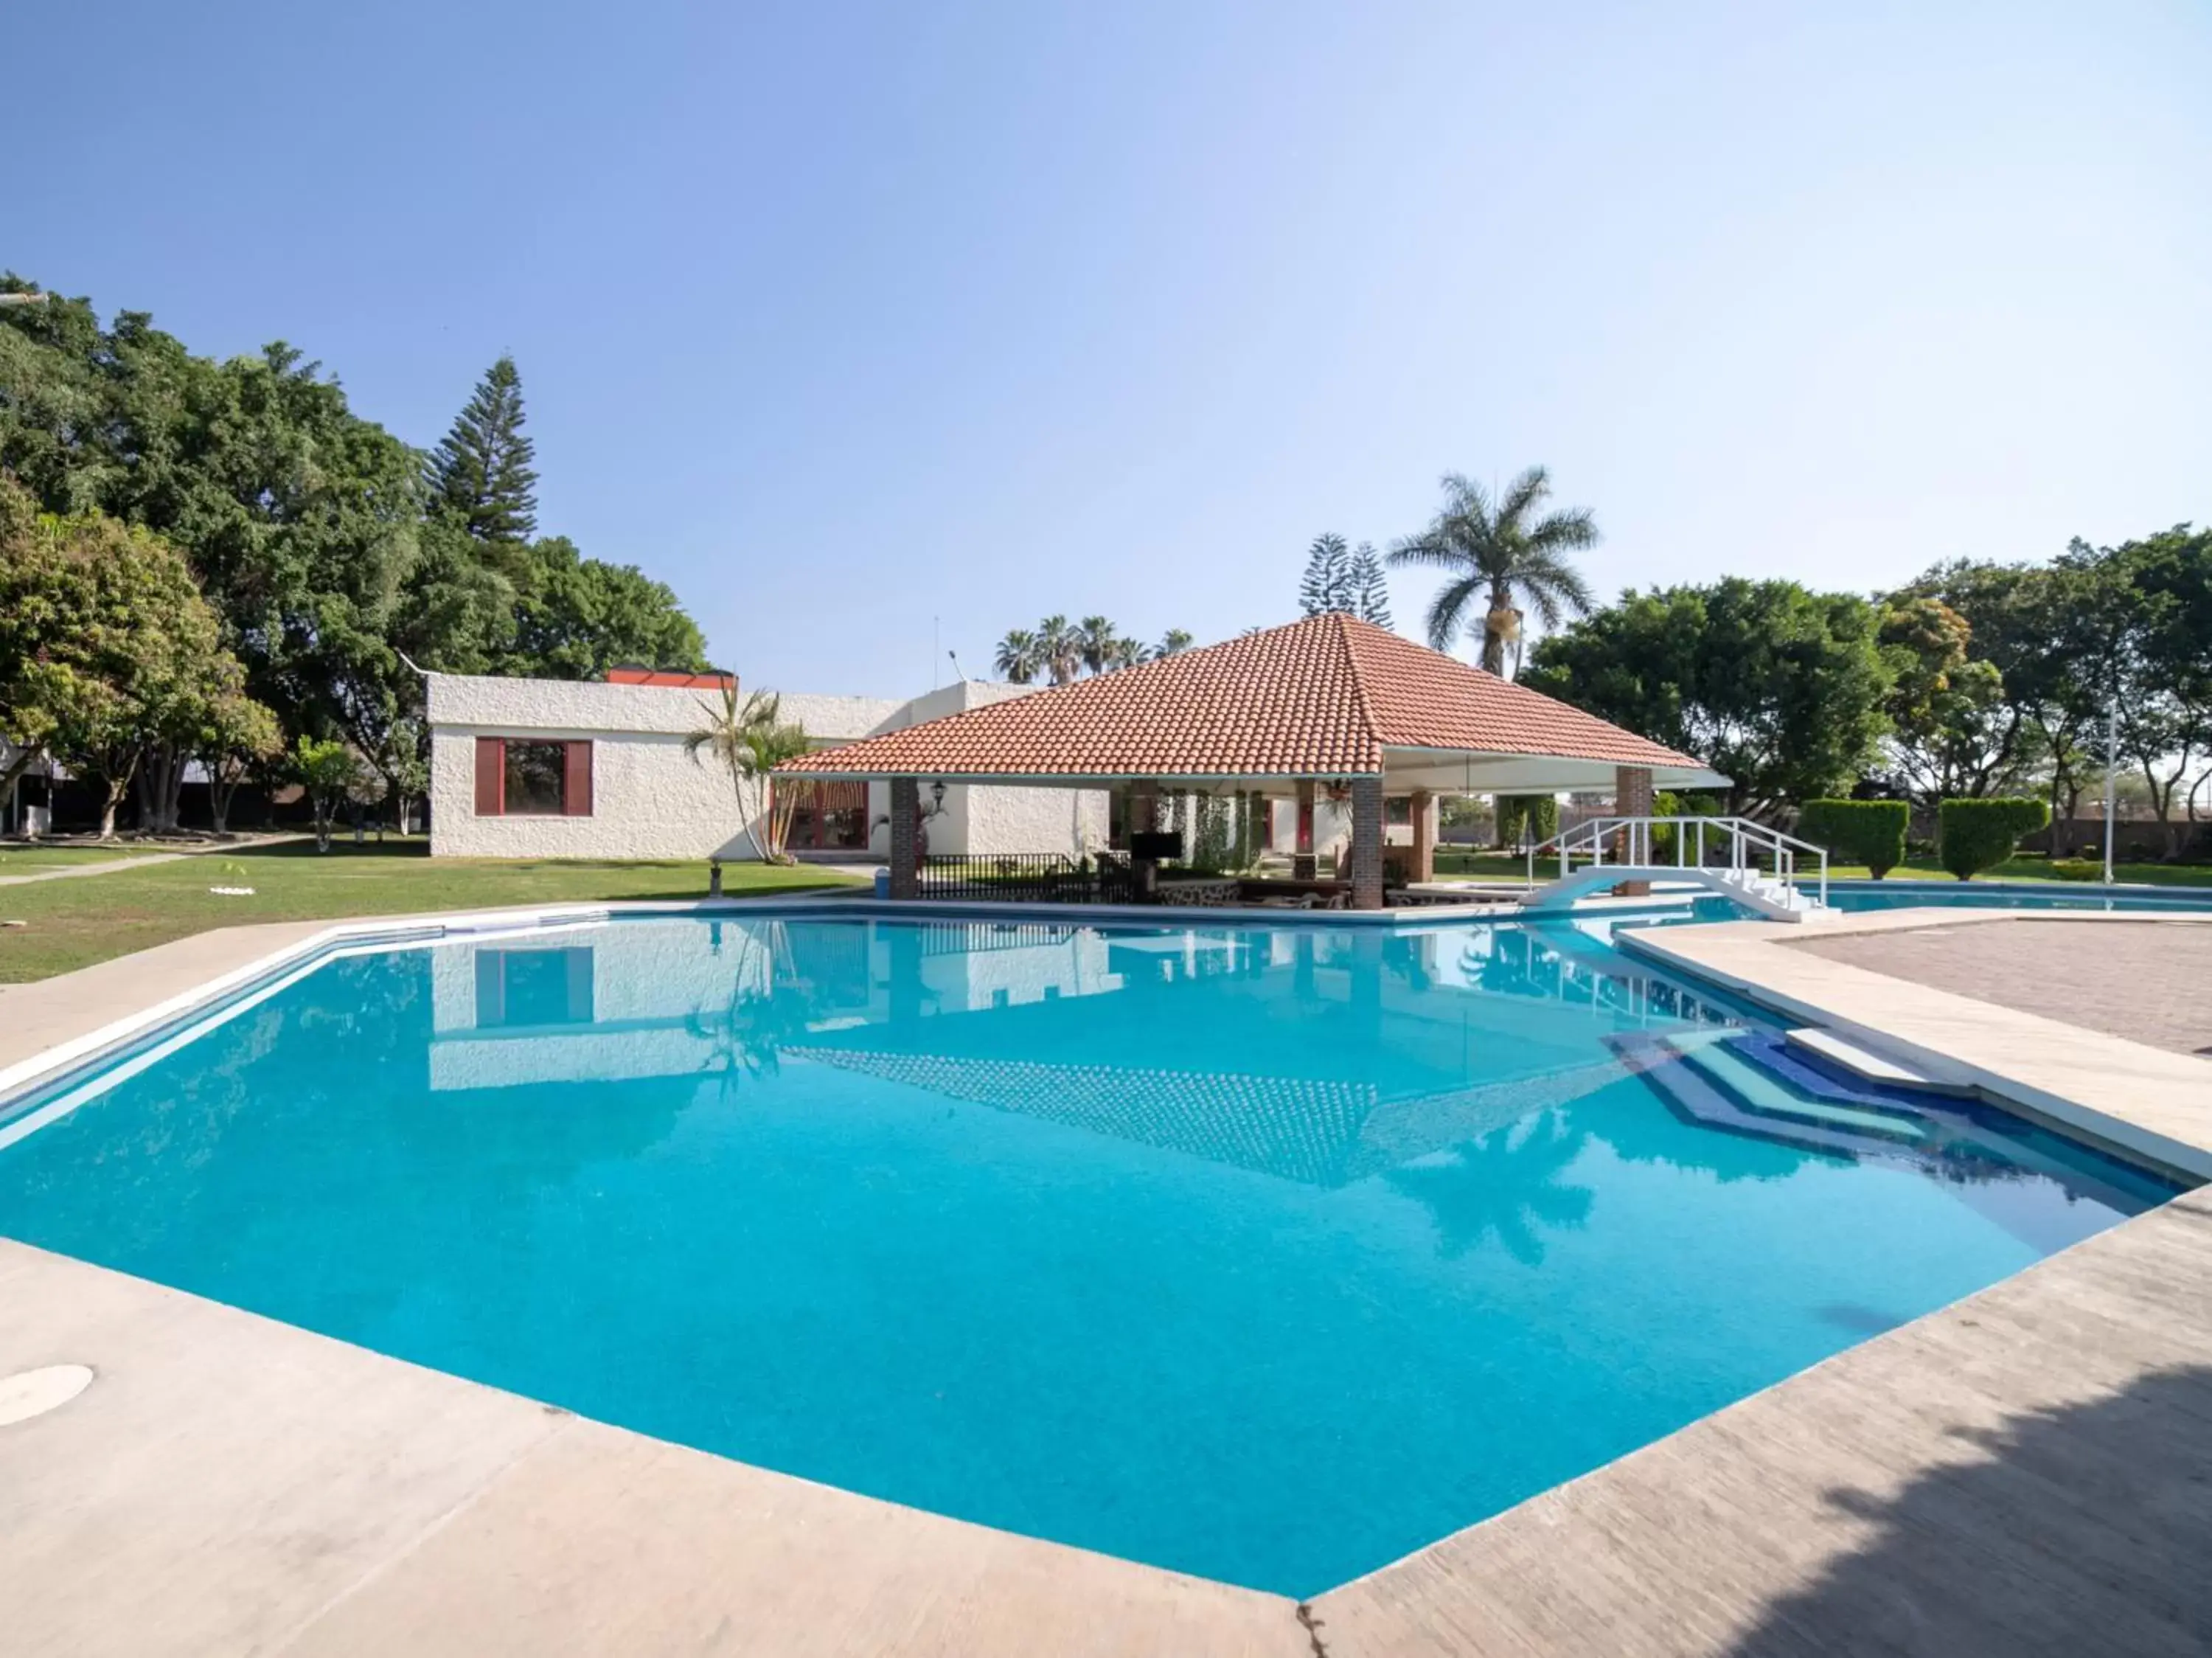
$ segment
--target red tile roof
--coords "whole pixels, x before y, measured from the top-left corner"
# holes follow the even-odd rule
[[[712,670],[702,672],[654,669],[635,665],[617,665],[606,670],[605,683],[689,689],[725,690],[736,688],[737,681],[734,674]]]
[[[1701,762],[1348,615],[1334,613],[827,749],[786,763],[779,771],[797,774],[1098,777],[1339,777],[1382,771],[1385,747],[1411,747],[1658,766],[1698,766]]]

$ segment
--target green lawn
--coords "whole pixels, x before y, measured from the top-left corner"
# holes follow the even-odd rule
[[[123,844],[102,847],[73,845],[22,844],[0,842],[0,876],[34,873],[62,867],[112,862],[168,850],[156,847],[140,848]]]
[[[248,923],[484,908],[547,902],[704,896],[707,874],[704,862],[678,863],[431,859],[420,841],[358,847],[341,841],[325,856],[302,842],[192,858],[84,879],[0,887],[0,920],[22,920],[27,926],[0,928],[0,983],[36,980],[216,927]],[[725,889],[733,896],[848,886],[853,877],[817,867],[774,868],[737,863],[725,867]],[[220,897],[209,892],[212,886],[251,887],[251,897]]]

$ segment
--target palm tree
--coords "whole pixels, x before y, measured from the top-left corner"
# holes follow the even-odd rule
[[[1190,648],[1194,642],[1193,635],[1186,630],[1170,627],[1158,643],[1150,649],[1151,660],[1158,660],[1176,655]]]
[[[1104,616],[1094,615],[1081,619],[1073,632],[1084,668],[1095,674],[1121,665],[1117,658],[1123,641],[1113,622]]]
[[[1477,631],[1470,610],[1480,595],[1487,602],[1480,624],[1482,667],[1494,674],[1504,674],[1506,646],[1515,643],[1516,664],[1526,606],[1549,628],[1568,613],[1584,614],[1591,607],[1589,588],[1565,556],[1597,546],[1600,535],[1589,509],[1570,509],[1533,519],[1551,492],[1547,471],[1539,466],[1524,471],[1494,503],[1480,485],[1455,472],[1442,479],[1447,503],[1425,532],[1395,543],[1389,558],[1394,566],[1421,566],[1449,571],[1451,578],[1436,597],[1426,617],[1429,641],[1434,649],[1447,650],[1456,634]]]
[[[995,659],[995,669],[1011,682],[1024,685],[1032,682],[1042,667],[1042,657],[1037,636],[1031,630],[1011,630],[1000,643]]]
[[[781,722],[779,696],[755,692],[740,703],[733,678],[722,686],[720,706],[702,703],[708,722],[685,737],[685,749],[696,765],[704,751],[728,767],[738,801],[741,822],[751,835],[763,862],[780,863],[788,861],[785,848],[790,819],[799,800],[796,789],[784,789],[780,799],[771,783],[775,765],[806,753],[809,743],[801,725]]]
[[[1036,630],[1041,663],[1055,686],[1072,683],[1078,676],[1083,660],[1083,641],[1078,630],[1071,626],[1064,614],[1054,614],[1042,619]]]

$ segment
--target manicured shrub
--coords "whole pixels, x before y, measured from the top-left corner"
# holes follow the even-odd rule
[[[1833,855],[1847,862],[1864,863],[1877,881],[1905,860],[1910,809],[1905,801],[1821,799],[1805,802],[1796,829],[1798,835],[1826,848]]]
[[[1559,833],[1559,802],[1553,795],[1499,795],[1496,798],[1496,814],[1499,846],[1510,850],[1519,849],[1525,842],[1540,843]]]
[[[1723,815],[1723,804],[1717,796],[1705,793],[1676,794],[1668,790],[1655,794],[1651,814],[1656,817],[1716,817]],[[1656,863],[1672,862],[1674,857],[1674,838],[1677,832],[1673,825],[1660,825],[1651,830],[1651,856]],[[1692,831],[1692,848],[1695,848],[1695,831]],[[1716,836],[1711,843],[1717,847],[1721,843]]]
[[[2079,857],[2054,859],[2050,865],[2051,873],[2059,879],[2077,881],[2090,881],[2101,880],[2103,870],[2100,858]]]
[[[2013,797],[1944,799],[1938,807],[1939,856],[1943,868],[1964,881],[1977,873],[2000,865],[2013,855],[2021,837],[2046,826],[2050,809],[2045,801]]]

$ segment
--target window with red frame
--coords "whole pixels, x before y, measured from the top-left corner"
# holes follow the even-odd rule
[[[535,738],[479,736],[476,741],[474,807],[477,816],[511,815],[592,816],[592,743],[587,740],[549,740]]]

